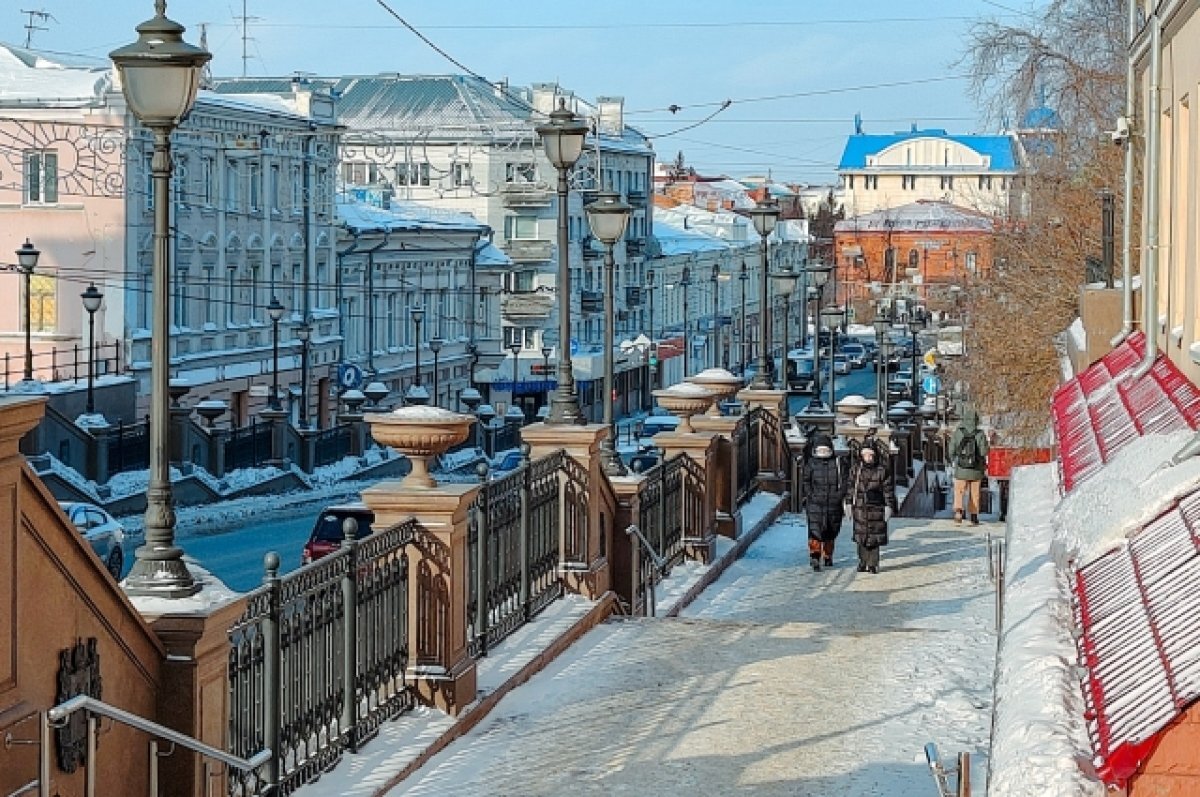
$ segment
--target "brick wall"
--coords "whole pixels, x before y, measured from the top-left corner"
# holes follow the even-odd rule
[[[1193,797],[1200,794],[1200,705],[1194,704],[1163,732],[1159,743],[1130,782],[1128,793],[1130,797]]]

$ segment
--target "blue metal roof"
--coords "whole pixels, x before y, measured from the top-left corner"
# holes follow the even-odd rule
[[[866,168],[867,157],[878,153],[899,142],[921,138],[936,138],[956,142],[990,158],[991,171],[1017,172],[1018,167],[1013,140],[1009,136],[969,135],[950,135],[942,128],[899,132],[892,134],[854,134],[848,137],[846,146],[838,166],[838,170],[859,169]]]

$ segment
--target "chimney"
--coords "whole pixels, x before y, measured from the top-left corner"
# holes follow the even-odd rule
[[[597,98],[597,102],[599,117],[599,131],[616,136],[622,136],[624,131],[623,112],[624,98],[619,96],[603,96]]]
[[[509,88],[509,82],[507,77],[504,77],[494,83],[493,84],[496,98],[504,99],[507,97]]]
[[[557,105],[556,98],[558,94],[558,88],[557,84],[551,83],[536,83],[532,85],[532,100],[531,104],[537,114],[547,116],[554,110]]]

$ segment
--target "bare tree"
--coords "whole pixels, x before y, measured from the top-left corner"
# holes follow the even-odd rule
[[[972,28],[963,60],[969,67],[974,95],[993,119],[1019,118],[1043,102],[1057,113],[1037,117],[1038,129],[1026,132],[1026,174],[1016,188],[1023,207],[1001,222],[996,238],[994,264],[973,277],[967,285],[966,360],[951,366],[951,375],[970,384],[970,394],[983,412],[1002,419],[1013,442],[1032,442],[1047,429],[1049,397],[1061,377],[1059,337],[1077,316],[1080,287],[1085,280],[1085,263],[1100,252],[1100,190],[1120,184],[1121,153],[1102,132],[1122,110],[1124,87],[1124,0],[1050,0],[1039,12],[1011,21],[986,20]]]

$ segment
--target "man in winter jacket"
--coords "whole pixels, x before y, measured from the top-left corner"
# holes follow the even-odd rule
[[[810,456],[806,458],[802,474],[802,493],[804,497],[808,524],[808,542],[811,568],[818,572],[823,564],[827,567],[832,566],[835,543],[844,517],[842,504],[846,494],[847,480],[842,461],[835,455],[831,438],[821,433],[814,438]]]
[[[988,443],[987,437],[979,427],[979,417],[974,407],[968,404],[963,408],[960,422],[951,439],[948,454],[954,461],[953,480],[953,505],[955,522],[960,524],[967,515],[974,526],[979,524],[978,518],[981,484],[985,472]]]
[[[891,467],[887,457],[876,447],[881,444],[872,440],[862,445],[854,459],[851,471],[848,497],[853,523],[853,538],[857,544],[859,561],[858,572],[878,573],[881,547],[888,544],[888,523],[895,511],[897,504]]]

